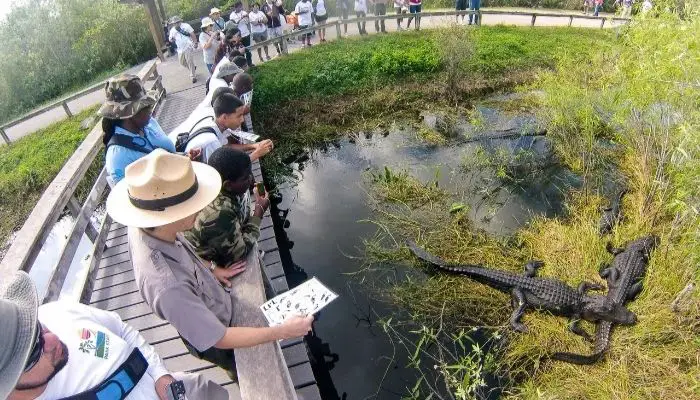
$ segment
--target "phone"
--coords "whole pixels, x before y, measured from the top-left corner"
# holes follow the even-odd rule
[[[265,194],[265,190],[264,183],[262,182],[258,182],[256,185],[258,194],[261,196],[262,196]]]
[[[168,400],[186,400],[186,392],[183,381],[174,381],[166,386],[166,393]]]

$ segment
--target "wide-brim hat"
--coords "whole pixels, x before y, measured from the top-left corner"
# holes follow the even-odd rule
[[[213,26],[214,25],[214,21],[211,18],[207,17],[203,17],[201,21],[201,27],[202,29],[209,26]]]
[[[132,117],[145,108],[156,104],[155,92],[150,91],[146,91],[139,77],[131,74],[122,74],[108,80],[105,85],[105,101],[97,113],[104,118],[113,119],[127,119]]]
[[[219,8],[213,7],[215,8],[211,8],[209,16],[210,15],[212,15],[216,13],[221,13],[221,10]]]
[[[226,76],[236,75],[236,74],[244,72],[243,70],[234,63],[229,60],[224,58],[220,63],[216,72],[215,78],[219,78],[220,79]]]
[[[0,346],[0,399],[4,399],[12,392],[24,370],[28,358],[33,347],[37,332],[37,314],[38,300],[35,286],[28,274],[22,271],[18,271],[3,278],[0,288]]]
[[[127,226],[142,228],[163,226],[190,216],[200,211],[213,201],[220,193],[222,182],[219,173],[213,168],[205,164],[191,161],[188,157],[170,153],[162,149],[157,149],[146,156],[130,164],[125,171],[125,176],[112,190],[107,200],[107,211],[113,220]]]
[[[170,18],[168,22],[169,25],[175,24],[183,21],[181,17],[177,16],[174,16]]]

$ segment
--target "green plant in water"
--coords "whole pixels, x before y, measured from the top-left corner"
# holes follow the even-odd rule
[[[382,202],[399,203],[414,206],[420,206],[432,203],[437,201],[446,195],[445,191],[438,187],[437,179],[429,183],[422,183],[413,177],[405,169],[397,172],[385,166],[383,170],[369,172],[370,185],[370,189],[375,198]]]

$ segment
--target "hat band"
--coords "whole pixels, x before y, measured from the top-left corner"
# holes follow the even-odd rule
[[[146,200],[133,197],[128,192],[129,199],[132,205],[139,209],[151,211],[163,211],[168,207],[174,206],[182,203],[194,196],[198,190],[198,181],[196,176],[193,185],[182,193],[173,196],[160,199]]]

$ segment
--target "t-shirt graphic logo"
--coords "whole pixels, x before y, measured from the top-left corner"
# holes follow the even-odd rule
[[[79,346],[79,350],[87,354],[92,354],[96,357],[106,359],[109,357],[109,336],[103,332],[84,328],[79,330],[78,334],[79,334],[81,341]]]

